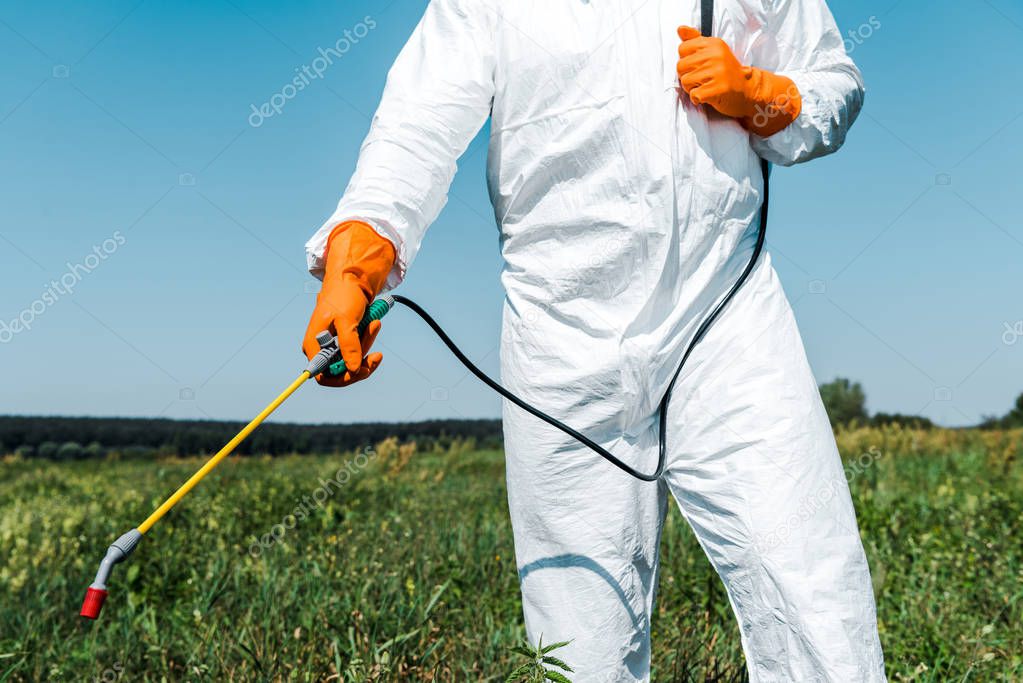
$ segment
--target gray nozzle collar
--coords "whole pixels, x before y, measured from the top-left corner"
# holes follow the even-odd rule
[[[321,331],[316,338],[321,350],[310,359],[306,369],[310,376],[314,377],[326,371],[339,354],[338,340],[327,331]]]
[[[132,553],[142,538],[141,532],[137,529],[133,529],[122,535],[109,546],[101,563],[91,587],[105,591],[107,581],[115,564],[122,562]]]

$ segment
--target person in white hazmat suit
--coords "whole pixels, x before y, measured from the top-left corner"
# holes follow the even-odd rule
[[[505,299],[501,356],[502,380],[512,392],[585,434],[641,472],[657,468],[659,402],[697,328],[738,278],[753,254],[764,187],[760,158],[786,167],[839,149],[863,102],[863,85],[824,0],[718,0],[713,12],[714,37],[699,36],[700,0],[433,0],[393,67],[353,176],[336,210],[306,245],[310,271],[325,279],[304,349],[315,354],[315,331],[336,330],[350,372],[342,379],[319,378],[322,384],[346,384],[370,375],[381,355],[365,355],[380,323],[360,338],[354,329],[369,300],[403,281],[428,227],[442,209],[460,156],[490,116],[488,182],[501,237]],[[836,445],[788,302],[766,252],[682,368],[667,414],[667,468],[655,484],[632,478],[559,431],[506,402],[504,416],[508,493],[527,634],[532,641],[572,640],[562,652],[579,681],[644,681],[650,676],[650,625],[657,585],[658,545],[669,496],[675,500],[723,582],[738,621],[751,681],[884,681],[870,575]]]

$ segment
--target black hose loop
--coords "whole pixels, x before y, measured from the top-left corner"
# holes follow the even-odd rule
[[[759,259],[765,245],[769,203],[769,163],[762,159],[761,166],[764,181],[763,200],[760,212],[759,230],[753,252],[747,265],[726,295],[703,321],[697,329],[678,366],[659,404],[659,439],[658,464],[654,473],[646,474],[638,471],[583,434],[518,397],[480,369],[467,357],[430,314],[412,300],[400,295],[393,295],[394,301],[409,308],[425,321],[460,362],[473,374],[485,384],[510,402],[578,441],[626,473],[642,481],[653,482],[660,479],[666,467],[667,451],[667,412],[673,390],[688,359],[697,345],[706,335],[713,324],[749,278]]]

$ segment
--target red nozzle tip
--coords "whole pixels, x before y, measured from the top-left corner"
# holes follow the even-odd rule
[[[89,587],[86,594],[80,613],[80,616],[90,619],[97,619],[108,593],[106,590]]]

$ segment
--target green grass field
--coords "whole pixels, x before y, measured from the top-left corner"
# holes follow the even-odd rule
[[[499,681],[518,664],[509,650],[523,635],[501,454],[464,447],[441,453],[415,453],[386,442],[368,462],[352,454],[316,457],[248,458],[227,461],[147,536],[128,564],[117,567],[102,619],[88,623],[77,616],[83,593],[107,544],[141,519],[200,464],[200,459],[135,462],[114,460],[60,464],[7,458],[0,466],[0,681],[43,680],[404,680]],[[1020,526],[1023,515],[1022,432],[905,431],[893,429],[844,431],[838,438],[848,462],[872,448],[882,455],[852,477],[851,485],[875,582],[881,633],[891,680],[1023,680],[1023,543]],[[722,587],[675,509],[671,511],[663,542],[663,568],[654,627],[654,681],[721,681],[746,680],[737,633]],[[325,496],[316,489],[341,469],[346,483]]]

